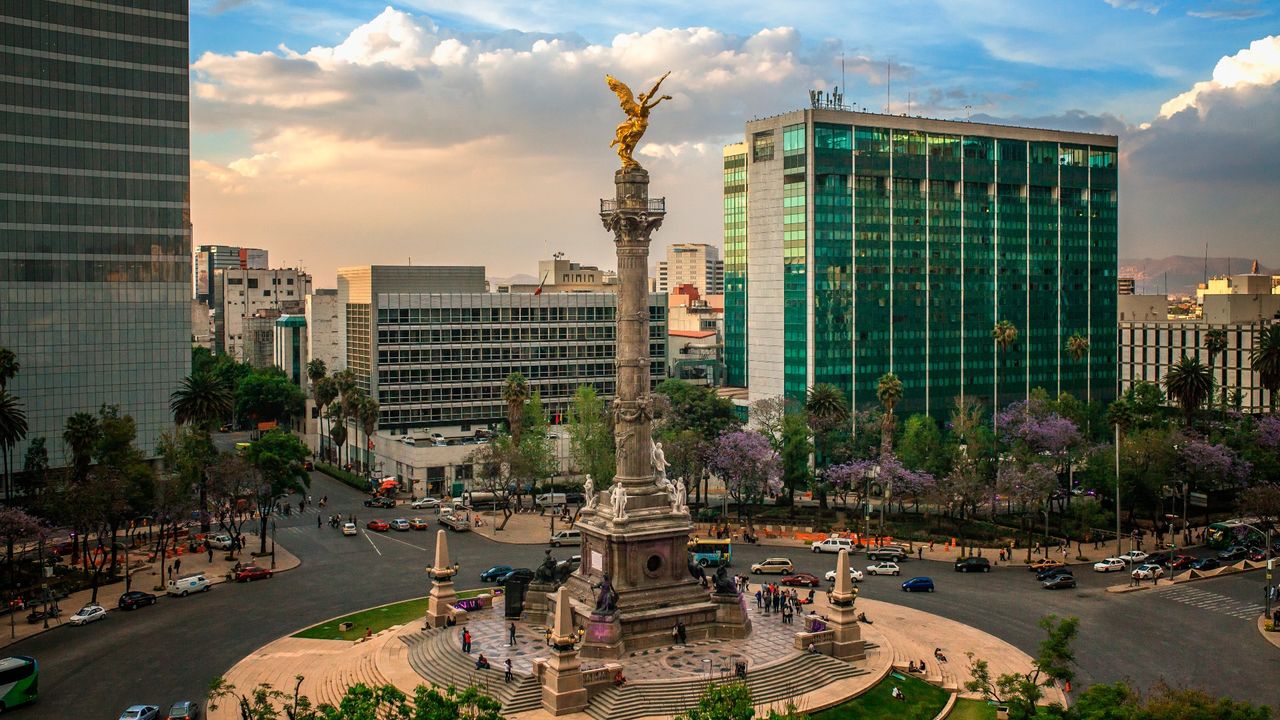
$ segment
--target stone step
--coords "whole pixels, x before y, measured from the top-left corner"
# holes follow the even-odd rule
[[[487,671],[477,671],[472,660],[455,646],[449,627],[416,633],[402,638],[407,646],[410,666],[431,685],[443,688],[451,684],[460,688],[475,685],[502,703],[504,715],[541,707],[541,687],[531,675],[513,673],[515,678],[511,683],[503,682],[504,671],[497,667]]]

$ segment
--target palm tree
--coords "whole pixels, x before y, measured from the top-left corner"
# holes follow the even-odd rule
[[[101,428],[98,418],[90,412],[77,412],[68,417],[64,425],[63,440],[71,457],[75,480],[82,481],[87,477],[88,469],[91,464],[94,449],[101,435]]]
[[[507,412],[508,430],[514,444],[518,445],[520,438],[523,410],[525,404],[530,396],[530,388],[525,377],[520,372],[514,372],[509,375],[502,388],[502,398],[507,405]]]
[[[318,358],[314,358],[307,363],[306,373],[309,381],[312,386],[321,379],[325,377],[327,373],[327,367],[323,360]]]
[[[347,439],[347,431],[340,404],[336,404],[330,407],[329,416],[330,421],[329,426],[329,436],[335,447],[335,463],[341,466],[341,450]]]
[[[849,416],[849,408],[842,390],[837,386],[827,383],[818,383],[811,387],[807,394],[805,407],[808,423],[814,434],[815,446],[818,461],[826,465],[831,463],[830,436],[837,429],[848,424]],[[827,497],[825,485],[819,485],[819,508],[825,510],[827,506]]]
[[[998,348],[1001,352],[1003,364],[1007,367],[1007,351],[1016,341],[1018,337],[1018,329],[1010,320],[1001,320],[993,327],[991,335]],[[1000,407],[999,396],[998,376],[997,372],[995,382],[993,402],[993,426],[994,424],[994,415]]]
[[[189,424],[207,432],[231,415],[235,406],[235,399],[231,389],[221,380],[208,372],[196,372],[182,380],[180,388],[172,393],[170,406],[177,424]]]
[[[4,490],[7,503],[11,498],[11,458],[14,446],[25,438],[28,430],[25,412],[19,399],[5,390],[0,390],[0,450],[2,454],[4,469]]]
[[[327,411],[338,396],[338,389],[337,384],[332,377],[323,377],[313,383],[313,393],[321,423],[331,419]],[[322,424],[320,431],[321,438],[326,437],[327,433]],[[328,456],[322,451],[321,456],[328,460]]]
[[[1222,369],[1222,378],[1221,382],[1223,405],[1224,411],[1227,405],[1227,371],[1225,359],[1225,353],[1228,347],[1228,339],[1226,331],[1222,329],[1214,329],[1207,332],[1205,338],[1205,347],[1209,355],[1209,366],[1211,373],[1217,357],[1224,356],[1224,363]]]
[[[377,400],[370,397],[365,397],[360,404],[356,420],[360,427],[364,431],[366,440],[364,449],[366,458],[372,460],[372,454],[368,452],[368,446],[372,433],[376,431],[378,423],[380,406]],[[366,466],[366,470],[371,469]]]
[[[892,451],[892,441],[896,423],[894,409],[903,396],[903,384],[896,374],[889,372],[880,377],[877,384],[877,397],[885,410],[882,428],[880,462],[883,469]],[[888,489],[886,485],[884,495],[881,499],[879,528],[878,533],[882,534],[883,530],[885,507],[888,501]],[[890,477],[886,482],[892,482]]]
[[[8,381],[16,376],[21,367],[14,352],[8,348],[0,347],[0,390],[6,390]]]
[[[1078,333],[1070,336],[1067,341],[1066,348],[1068,353],[1075,361],[1079,362],[1087,356],[1090,346],[1088,338]]]
[[[1251,352],[1251,368],[1260,375],[1260,383],[1269,393],[1270,410],[1274,415],[1276,408],[1276,395],[1280,388],[1280,322],[1274,322],[1267,327],[1258,331],[1255,340],[1254,347]]]
[[[1183,410],[1187,427],[1191,426],[1193,414],[1212,396],[1213,380],[1210,369],[1197,358],[1188,356],[1184,354],[1179,361],[1171,365],[1163,380],[1168,397],[1174,400]]]

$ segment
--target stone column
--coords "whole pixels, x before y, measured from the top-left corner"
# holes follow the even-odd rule
[[[563,586],[552,595],[555,604],[554,617],[550,639],[552,654],[546,661],[545,670],[542,675],[542,708],[554,715],[562,715],[581,711],[588,705],[588,696],[583,680],[581,666],[576,646],[579,640],[573,624],[573,616],[567,590]]]
[[[650,452],[652,407],[649,391],[650,379],[648,289],[647,285],[649,248],[652,232],[659,228],[665,215],[664,200],[650,201],[648,193],[649,177],[647,171],[639,167],[615,172],[615,201],[602,201],[601,216],[606,228],[613,232],[616,246],[619,286],[616,314],[617,330],[616,343],[617,388],[614,410],[617,469],[616,480],[626,487],[628,498],[627,512],[654,506],[650,499],[659,492],[655,484]]]
[[[434,628],[444,627],[452,613],[452,605],[458,600],[453,586],[452,578],[456,571],[449,563],[446,534],[442,528],[437,534],[434,563],[428,570],[432,583],[432,588],[429,594],[428,607],[425,623],[427,627]]]

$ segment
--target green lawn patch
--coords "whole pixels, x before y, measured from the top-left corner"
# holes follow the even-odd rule
[[[987,702],[968,698],[958,698],[947,720],[993,720],[996,716],[995,707]]]
[[[944,707],[949,697],[949,692],[903,673],[891,672],[886,678],[866,692],[850,701],[811,716],[815,720],[932,720]],[[902,700],[893,699],[891,692],[896,685],[906,697]]]
[[[393,626],[422,620],[427,612],[428,598],[423,597],[368,609],[312,626],[297,633],[291,637],[299,638],[353,641],[363,636],[367,629],[375,633]],[[491,591],[485,588],[458,592],[458,598],[465,598]],[[340,624],[345,622],[353,623],[351,630],[344,632],[338,629]]]

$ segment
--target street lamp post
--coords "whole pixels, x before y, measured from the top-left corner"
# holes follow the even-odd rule
[[[1250,524],[1241,522],[1241,526],[1252,530],[1264,536],[1266,545],[1266,569],[1264,581],[1264,604],[1266,617],[1270,617],[1271,611],[1271,597],[1272,563],[1273,559],[1272,544],[1272,531],[1270,528],[1265,532],[1258,528]]]
[[[1115,502],[1116,528],[1116,557],[1120,556],[1122,552],[1121,545],[1121,522],[1120,518],[1121,514],[1120,497],[1120,427],[1118,423],[1115,426]]]
[[[276,566],[276,557],[275,552],[277,523],[275,518],[273,517],[271,521],[271,568],[274,570]]]

